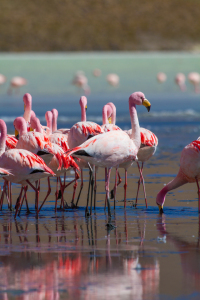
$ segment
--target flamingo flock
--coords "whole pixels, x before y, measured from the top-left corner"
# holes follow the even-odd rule
[[[27,93],[23,96],[24,108],[24,115],[15,118],[13,124],[15,131],[15,136],[7,134],[6,123],[0,119],[0,175],[4,182],[0,200],[0,209],[3,208],[4,197],[6,196],[9,210],[13,210],[12,197],[12,188],[11,183],[20,184],[21,190],[14,207],[15,211],[15,218],[19,215],[24,201],[29,212],[27,192],[29,186],[35,191],[35,208],[37,217],[51,192],[51,177],[55,177],[57,181],[55,197],[55,211],[57,211],[58,202],[60,198],[60,209],[71,208],[77,208],[83,187],[83,169],[87,168],[89,172],[89,181],[86,205],[85,216],[92,215],[92,207],[96,208],[96,196],[97,186],[96,181],[98,168],[103,168],[105,172],[105,206],[108,210],[108,217],[112,217],[110,199],[114,198],[114,209],[117,195],[117,187],[122,182],[119,169],[124,169],[125,173],[124,194],[124,207],[126,207],[127,183],[127,171],[133,165],[137,165],[139,173],[138,187],[135,202],[133,206],[137,207],[138,195],[141,182],[143,186],[145,203],[147,208],[147,199],[143,174],[144,163],[150,159],[155,153],[158,145],[158,139],[154,133],[147,129],[140,127],[137,112],[137,105],[143,106],[150,112],[151,105],[142,92],[135,92],[130,95],[128,102],[131,129],[125,131],[116,125],[116,106],[111,102],[104,105],[102,112],[102,125],[87,120],[86,114],[87,106],[87,98],[82,96],[79,102],[81,110],[81,120],[69,128],[57,128],[58,112],[55,108],[46,112],[45,117],[47,122],[46,126],[42,125],[32,109],[32,96]],[[166,185],[158,194],[156,200],[160,212],[162,213],[166,195],[169,191],[189,182],[197,182],[200,212],[200,189],[199,185],[200,173],[200,138],[187,145],[182,151],[180,165],[180,169],[176,178]],[[42,178],[47,178],[48,188],[47,193],[41,204],[39,202],[40,182]],[[69,205],[64,201],[64,190],[74,182],[72,199]],[[75,178],[66,185],[66,173],[73,170]],[[115,169],[114,187],[110,190],[111,168]],[[75,202],[78,181],[81,175],[80,191]]]

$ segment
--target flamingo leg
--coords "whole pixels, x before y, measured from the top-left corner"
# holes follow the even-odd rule
[[[139,192],[141,181],[142,181],[141,174],[140,175],[138,182],[138,187],[136,196],[135,205],[133,206],[137,207],[137,203]],[[139,171],[140,173],[140,168]],[[139,166],[139,163],[138,164]]]
[[[114,202],[116,198],[116,194],[114,194],[114,189],[115,191],[116,182],[115,185],[113,189],[112,189],[110,193],[110,197],[111,199],[114,198]],[[116,189],[118,186],[122,181],[122,180],[120,176],[119,171],[116,171],[116,175],[118,175],[118,181]]]
[[[57,178],[56,190],[55,197],[56,195],[55,206],[55,213],[57,211],[57,207],[58,193],[58,176]]]
[[[126,208],[126,198],[127,184],[127,171],[125,168],[125,178],[124,191],[124,208]]]
[[[3,189],[0,202],[0,210],[2,210],[3,203],[4,197],[5,192],[7,183],[5,179],[4,182]]]
[[[76,170],[75,168],[75,183],[73,189],[74,187],[73,194],[73,195],[71,203],[71,207],[74,208],[76,207],[74,204],[75,195],[77,186],[78,185],[77,180],[79,179],[79,175]]]
[[[38,211],[38,213],[39,213],[46,200],[47,199],[51,192],[50,178],[50,177],[47,178],[48,182],[48,190],[46,196],[41,205]]]
[[[83,187],[83,171],[81,168],[81,184],[79,193],[77,199],[76,204],[76,208],[78,205],[78,204],[80,197]]]
[[[32,188],[35,192],[36,194],[36,215],[38,218],[38,213],[39,213],[38,209],[39,203],[39,191],[40,187],[37,188],[33,186],[29,180],[26,180],[27,182]]]
[[[85,211],[85,217],[88,217],[89,215],[88,207],[89,203],[90,188],[91,182],[92,173],[89,167],[89,181],[88,190],[87,199],[87,203]]]
[[[106,184],[105,186],[107,197],[108,213],[109,217],[111,217],[111,210],[110,206],[109,191],[109,184],[110,180],[111,168],[108,168],[108,171],[106,171]]]
[[[21,203],[19,210],[18,216],[20,215],[21,209],[25,198],[26,203],[27,211],[28,212],[30,212],[28,205],[27,198],[27,194],[26,194],[28,187],[29,186],[25,186],[24,189],[24,195],[22,200]]]
[[[105,200],[104,209],[106,209],[107,199],[107,194],[106,192]],[[105,168],[105,187],[106,185],[107,171],[107,168]]]
[[[95,171],[94,182],[94,209],[96,209],[96,194],[97,188],[96,175],[96,169],[95,167]]]
[[[95,169],[95,165],[93,171],[90,165],[92,177],[91,178],[91,196],[90,211],[90,215],[92,215],[92,203],[93,197],[94,183],[94,179],[93,172]],[[88,164],[89,166],[89,163]]]
[[[12,184],[13,183],[9,182],[10,188],[10,192],[9,196],[10,202],[10,208],[12,211]]]
[[[142,168],[140,168],[138,161],[137,163],[140,174],[140,179],[143,185],[143,189],[145,198],[146,209],[148,207],[147,203],[146,194],[145,188],[145,184],[142,172],[143,168],[143,162],[142,164]]]
[[[17,200],[16,205],[16,210],[14,218],[16,219],[17,214],[20,206],[21,204],[22,193],[24,188],[22,185],[21,189],[20,194]]]
[[[116,197],[117,183],[117,178],[119,174],[118,172],[118,168],[116,168],[115,180],[114,193],[114,210],[115,208],[115,203]]]
[[[199,197],[198,202],[198,210],[200,214],[200,189],[198,181],[198,178],[197,177],[195,178],[196,180],[198,191],[198,199]]]

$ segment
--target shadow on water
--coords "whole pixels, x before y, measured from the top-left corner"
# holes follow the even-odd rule
[[[148,210],[144,207],[124,209],[118,206],[112,216],[113,230],[107,230],[107,215],[102,208],[97,208],[92,217],[84,218],[84,209],[54,213],[53,206],[42,212],[39,220],[33,215],[23,215],[15,221],[11,213],[4,211],[0,220],[0,233],[1,237],[0,244],[0,299],[198,299],[200,292],[199,280],[200,276],[200,241],[199,222],[197,210],[193,208],[166,208],[163,216],[158,215],[156,207],[149,207]]]

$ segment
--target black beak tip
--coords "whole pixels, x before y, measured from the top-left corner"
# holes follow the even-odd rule
[[[151,107],[151,105],[147,107],[148,113],[150,111]]]

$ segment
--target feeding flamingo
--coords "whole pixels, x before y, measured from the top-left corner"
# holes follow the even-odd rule
[[[112,167],[117,169],[120,164],[130,161],[137,160],[137,154],[141,143],[139,122],[137,116],[136,105],[143,105],[149,110],[151,106],[149,102],[145,97],[143,93],[139,92],[135,92],[129,96],[129,108],[131,120],[132,130],[132,136],[130,139],[126,132],[120,130],[112,131],[95,136],[85,142],[79,146],[72,149],[68,151],[68,154],[78,158],[82,158],[93,165],[100,167],[106,168],[106,180],[105,187],[107,196],[108,212],[109,216],[111,216],[109,189],[110,175]]]
[[[162,83],[166,81],[167,79],[167,77],[165,73],[164,72],[160,72],[157,74],[157,78],[158,82]]]
[[[107,75],[106,79],[109,84],[116,87],[117,86],[119,85],[119,76],[118,75],[114,73],[111,73]]]
[[[165,200],[166,194],[170,191],[179,187],[187,183],[196,182],[198,191],[198,208],[200,213],[200,189],[199,185],[200,175],[200,142],[199,138],[188,145],[183,149],[181,153],[180,164],[180,168],[178,173],[176,177],[165,186],[157,195],[156,202],[159,208],[160,213],[163,213],[163,207]]]
[[[0,74],[0,85],[3,85],[6,81],[6,77],[4,75]]]
[[[199,93],[200,91],[200,74],[196,72],[192,72],[188,74],[188,79],[191,83],[192,84],[193,84],[195,91],[195,93]]]

